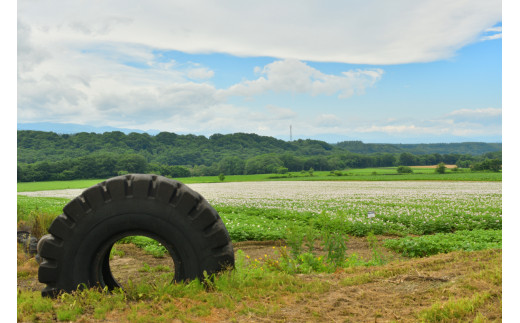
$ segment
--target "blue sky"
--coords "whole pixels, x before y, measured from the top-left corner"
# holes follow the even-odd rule
[[[209,135],[216,133],[247,132],[289,140],[289,125],[293,130],[293,139],[310,138],[335,142],[345,140],[361,140],[365,142],[414,143],[474,141],[502,142],[502,20],[501,1],[479,0],[391,1],[274,1],[248,2],[233,0],[217,1],[151,1],[69,2],[19,0],[18,5],[17,123],[54,122]]]

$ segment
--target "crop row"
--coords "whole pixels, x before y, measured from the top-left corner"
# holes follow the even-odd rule
[[[231,236],[234,241],[285,239],[288,228],[295,226],[303,227],[310,226],[319,229],[328,226],[352,235],[363,236],[371,232],[375,234],[419,235],[464,230],[487,229],[498,230],[502,228],[502,191],[500,182],[247,182],[237,183],[193,184],[189,186],[206,198],[219,212]],[[55,218],[66,203],[67,199],[47,198],[33,198],[18,196],[18,220],[27,220],[37,212],[46,212]],[[369,212],[373,212],[375,216],[368,218]]]
[[[471,231],[464,230],[453,233],[442,233],[431,235],[415,237],[407,237],[399,239],[385,240],[385,246],[409,257],[423,257],[441,253],[445,253],[457,250],[472,251],[487,249],[500,249],[502,246],[502,230],[475,230]]]
[[[216,208],[222,216],[233,239],[238,240],[284,238],[287,228],[294,225],[302,226],[311,225],[315,227],[332,226],[349,234],[363,236],[371,232],[378,234],[415,234],[419,235],[462,230],[487,229],[502,229],[501,183],[419,182],[396,182],[290,183],[249,183],[249,188],[242,183],[214,185],[215,190],[202,193]],[[368,218],[369,212],[373,212],[375,216]],[[203,192],[205,187],[202,186],[196,188]]]

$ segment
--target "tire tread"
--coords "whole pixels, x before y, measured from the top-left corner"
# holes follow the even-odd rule
[[[82,238],[77,236],[78,231],[85,230],[85,223],[92,223],[92,219],[96,219],[98,225],[104,222],[103,218],[95,218],[97,210],[101,207],[112,202],[123,203],[128,199],[154,201],[156,210],[164,209],[164,216],[172,222],[181,221],[186,232],[198,245],[189,247],[197,250],[200,272],[193,272],[185,273],[187,279],[194,277],[202,277],[203,270],[211,274],[234,266],[234,253],[229,234],[217,211],[199,194],[180,182],[155,175],[129,174],[127,175],[114,177],[88,188],[81,194],[65,205],[63,212],[54,220],[49,228],[49,234],[43,237],[37,247],[38,253],[42,260],[38,272],[39,281],[48,285],[42,291],[42,295],[54,297],[63,291],[70,292],[79,285],[86,282],[71,282],[62,277],[65,272],[70,279],[71,263],[64,255],[67,244]],[[111,206],[103,210],[113,210]],[[74,251],[69,248],[67,254]]]

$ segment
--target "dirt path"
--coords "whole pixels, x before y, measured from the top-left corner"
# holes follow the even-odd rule
[[[116,244],[117,251],[112,257],[110,264],[112,272],[117,281],[124,287],[128,285],[128,279],[136,283],[148,280],[149,281],[172,281],[174,273],[174,267],[172,259],[167,256],[158,258],[154,257],[132,244]],[[245,241],[232,244],[236,254],[237,250],[242,250],[246,257],[246,261],[263,261],[267,258],[278,259],[279,255],[278,248],[285,246],[284,241]],[[372,255],[372,250],[369,245],[366,238],[350,237],[347,243],[348,253],[350,255],[354,253],[363,259],[369,260]],[[23,289],[39,291],[46,286],[38,282],[36,276],[31,279],[18,279],[18,287]],[[26,265],[35,274],[38,266],[35,260],[29,261],[29,257],[23,256],[27,258],[28,262]],[[383,250],[384,256],[390,259],[403,259],[403,258],[387,250]],[[319,246],[316,251],[320,255],[326,253]],[[380,237],[381,241],[385,237]]]

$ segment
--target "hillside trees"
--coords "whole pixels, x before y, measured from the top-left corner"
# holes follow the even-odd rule
[[[329,170],[329,165],[327,159],[323,156],[310,156],[305,160],[304,164],[304,168],[307,169],[313,168],[315,170],[320,171],[325,170]]]
[[[365,144],[361,142],[347,142],[343,145],[336,145],[310,139],[287,142],[275,138],[244,133],[226,134],[216,134],[209,137],[162,132],[154,136],[140,133],[106,132],[102,134],[84,132],[71,135],[37,131],[18,131],[17,175],[19,181],[34,181],[88,178],[102,178],[116,175],[120,173],[134,173],[151,172],[173,177],[226,174],[230,175],[272,173],[283,171],[296,172],[312,169],[319,171],[341,170],[347,168],[385,167],[392,166],[434,165],[439,163],[456,164],[463,169],[472,165],[476,169],[493,166],[490,162],[481,163],[487,159],[500,161],[496,163],[501,165],[501,152],[497,151],[492,152],[488,151],[482,156],[454,153],[442,154],[431,150],[428,145]],[[469,146],[480,150],[494,148],[493,144],[473,143]],[[432,146],[447,150],[453,149],[452,144],[436,144]],[[367,152],[359,153],[344,149],[343,146]],[[403,150],[404,148],[423,152],[415,154]]]
[[[494,159],[486,159],[481,162],[478,162],[472,165],[471,166],[471,170],[474,171],[478,171],[487,170],[495,172],[499,172],[500,171],[502,167],[502,163],[501,159],[496,158]]]
[[[399,155],[398,165],[408,166],[417,165],[417,158],[416,156],[412,154],[407,152],[404,152]]]
[[[394,166],[396,163],[396,157],[394,154],[386,153],[382,153],[384,154],[376,155],[376,166],[379,167],[385,167]]]
[[[234,156],[225,156],[218,164],[218,168],[219,172],[224,174],[227,175],[240,175],[244,174],[244,173],[246,162],[242,159],[238,157]]]
[[[245,164],[245,174],[260,174],[275,173],[279,167],[283,167],[283,162],[276,155],[272,154],[266,154],[262,155],[256,156],[247,160]]]
[[[286,152],[280,155],[279,154],[279,158],[282,162],[284,166],[285,167],[290,171],[300,171],[304,169],[305,159],[302,157],[297,156],[290,152]]]
[[[119,171],[125,171],[128,173],[145,173],[148,163],[145,157],[141,155],[137,154],[129,154],[121,156],[117,159],[116,168]]]

